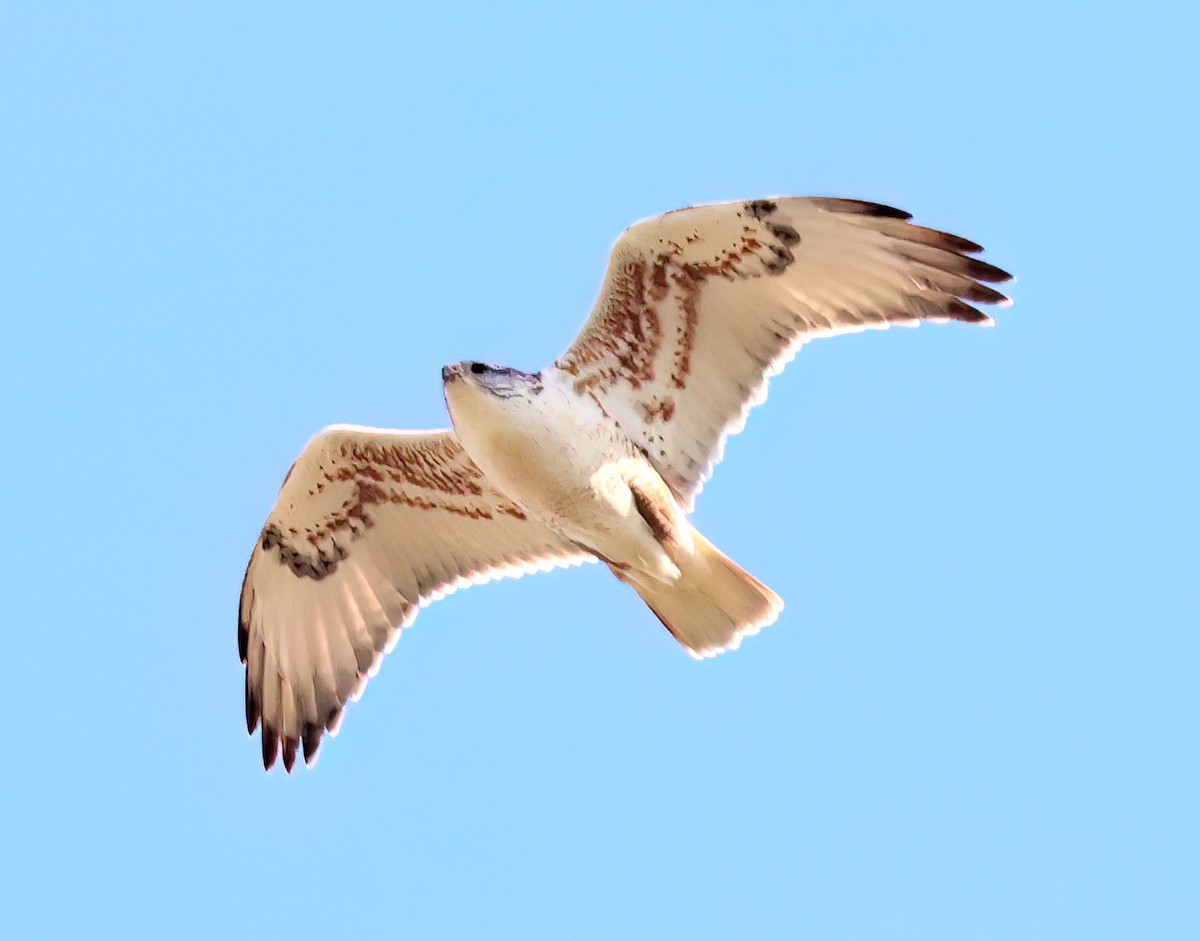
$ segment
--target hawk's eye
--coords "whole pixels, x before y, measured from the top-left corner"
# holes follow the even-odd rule
[[[470,370],[473,375],[481,375],[486,372],[486,368],[483,363],[476,362],[470,363]]]

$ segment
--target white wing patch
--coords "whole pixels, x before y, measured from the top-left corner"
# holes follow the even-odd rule
[[[1008,273],[969,256],[982,248],[966,239],[910,224],[908,213],[871,203],[823,198],[789,198],[688,208],[634,225],[615,244],[602,293],[580,335],[554,366],[578,393],[591,396],[644,452],[688,511],[721,454],[726,435],[739,431],[750,408],[765,398],[767,378],[786,364],[804,342],[817,337],[931,320],[957,320],[990,325],[990,319],[970,303],[1005,304],[1008,298],[982,283],[1009,280]]]
[[[247,567],[239,610],[239,653],[246,668],[246,720],[251,734],[261,723],[263,764],[269,768],[280,754],[290,772],[299,748],[310,765],[315,760],[323,731],[337,732],[346,700],[356,699],[420,607],[466,585],[595,560],[536,521],[496,490],[466,455],[453,432],[399,432],[338,425],[322,432],[310,442],[288,475]]]

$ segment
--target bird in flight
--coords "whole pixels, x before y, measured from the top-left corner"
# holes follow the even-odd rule
[[[403,431],[343,425],[327,427],[310,441],[288,473],[248,563],[239,604],[238,648],[244,666],[247,732],[261,727],[262,761],[268,770],[280,757],[290,773],[299,750],[311,767],[326,731],[336,734],[347,700],[356,699],[420,607],[469,584],[598,560],[638,593],[665,628],[694,657],[717,655],[778,618],[781,598],[723,554],[688,522],[695,498],[723,451],[724,438],[741,429],[749,409],[765,397],[766,383],[809,339],[926,320],[991,324],[975,304],[1008,304],[1006,297],[986,284],[1009,281],[1009,274],[974,257],[982,247],[961,237],[911,224],[906,212],[870,202],[827,198],[780,198],[686,208],[633,225],[615,243],[599,298],[581,333],[557,361],[536,374],[472,361],[441,370],[451,430]]]

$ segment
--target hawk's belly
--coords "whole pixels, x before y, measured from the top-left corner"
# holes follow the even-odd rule
[[[625,509],[620,498],[620,476],[615,469],[625,456],[612,435],[601,434],[595,429],[578,430],[570,435],[554,434],[545,428],[533,429],[490,429],[486,434],[460,434],[469,455],[496,486],[512,499],[547,522],[578,517],[602,517],[615,512],[622,516]]]
[[[665,484],[644,458],[638,455],[616,427],[598,423],[539,421],[477,424],[456,417],[456,429],[468,454],[499,490],[560,534],[618,567],[646,572],[658,579],[673,579],[679,572],[639,512],[630,484],[635,483],[642,492],[653,491],[656,497],[674,502]]]

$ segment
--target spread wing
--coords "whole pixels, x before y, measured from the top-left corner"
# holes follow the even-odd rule
[[[246,666],[245,699],[248,732],[261,724],[263,767],[271,767],[282,748],[283,763],[290,772],[299,745],[308,764],[314,762],[323,731],[336,732],[346,700],[356,699],[420,606],[468,584],[588,561],[593,558],[531,518],[494,488],[466,455],[452,431],[405,432],[338,426],[326,429],[309,443],[288,475],[249,562],[240,599],[238,640],[240,657]]]
[[[910,224],[908,213],[872,203],[827,198],[783,198],[689,208],[639,223],[626,231],[614,246],[602,292],[581,334],[554,366],[577,392],[590,395],[644,451],[687,510],[721,456],[725,437],[740,429],[750,408],[765,398],[767,378],[782,368],[804,342],[817,337],[930,320],[956,320],[990,325],[991,320],[970,303],[1005,304],[1008,299],[982,282],[1003,282],[1010,275],[971,256],[982,248],[966,239]]]

